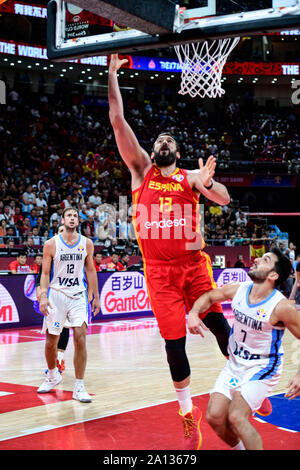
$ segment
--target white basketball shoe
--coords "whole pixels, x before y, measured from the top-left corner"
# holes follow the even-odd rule
[[[62,376],[57,369],[55,373],[51,378],[48,371],[46,375],[46,378],[39,388],[38,387],[37,393],[47,393],[49,392],[62,381]]]
[[[79,401],[84,403],[88,403],[92,402],[92,400],[91,396],[87,393],[83,384],[76,384],[73,392],[73,396],[72,398]]]

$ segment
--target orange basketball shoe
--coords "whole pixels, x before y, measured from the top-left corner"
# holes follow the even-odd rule
[[[199,450],[201,446],[202,442],[202,435],[200,429],[200,424],[202,416],[202,413],[197,406],[193,406],[192,411],[184,415],[183,416],[181,410],[179,410],[179,414],[182,418],[184,429],[184,439],[183,450]]]
[[[256,413],[260,415],[265,417],[270,415],[272,412],[272,405],[268,397],[266,397],[262,403],[261,407],[254,413]]]
[[[65,369],[65,360],[62,359],[60,362],[57,358],[57,367],[60,373],[62,373]]]

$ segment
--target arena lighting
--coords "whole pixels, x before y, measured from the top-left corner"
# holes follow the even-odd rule
[[[226,80],[226,75],[250,76],[249,77],[259,74],[261,76],[289,76],[300,76],[300,67],[298,63],[270,62],[229,62],[225,64],[223,79]],[[179,64],[174,60],[163,60],[165,59],[137,56],[131,56],[132,67],[127,69],[132,71],[143,70],[154,73],[165,72],[181,72]],[[47,56],[46,49],[38,45],[30,45],[25,43],[12,41],[5,41],[0,39],[0,53],[9,54],[14,56],[25,57],[35,59],[43,59],[48,60]],[[90,57],[76,60],[66,61],[65,68],[69,62],[81,65],[94,65],[103,67],[107,67],[107,56],[99,56],[95,57]],[[52,68],[55,66],[52,63],[48,65]],[[10,59],[4,58],[5,63]],[[107,69],[104,73],[108,73]]]

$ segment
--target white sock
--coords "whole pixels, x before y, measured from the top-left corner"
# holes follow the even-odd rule
[[[57,367],[53,368],[55,369],[50,369],[48,370],[49,376],[49,378],[54,378],[57,372]]]
[[[58,361],[61,362],[64,358],[64,352],[60,351],[58,351],[57,356]]]
[[[191,411],[193,406],[193,405],[190,394],[190,387],[188,384],[188,386],[182,389],[175,388],[176,395],[180,406],[181,413],[184,415]]]
[[[84,383],[83,379],[76,379],[75,383],[75,387],[79,386],[83,386],[84,388]]]
[[[245,448],[243,442],[240,440],[236,446],[232,447],[232,450],[245,450]]]

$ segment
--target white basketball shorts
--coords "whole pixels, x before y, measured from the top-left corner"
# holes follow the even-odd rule
[[[44,318],[42,333],[45,334],[47,329],[50,334],[59,335],[64,327],[80,327],[84,323],[88,324],[88,300],[86,291],[78,293],[79,294],[72,298],[59,291],[50,288],[49,297],[50,307],[48,307],[49,315]]]
[[[266,368],[266,364],[249,367],[232,367],[229,360],[219,375],[211,392],[211,394],[216,392],[224,395],[231,401],[235,391],[239,391],[253,412],[259,409],[263,401],[270,393],[272,389],[279,381],[281,373],[281,369],[276,372],[272,377],[261,380],[253,380],[254,376]]]

